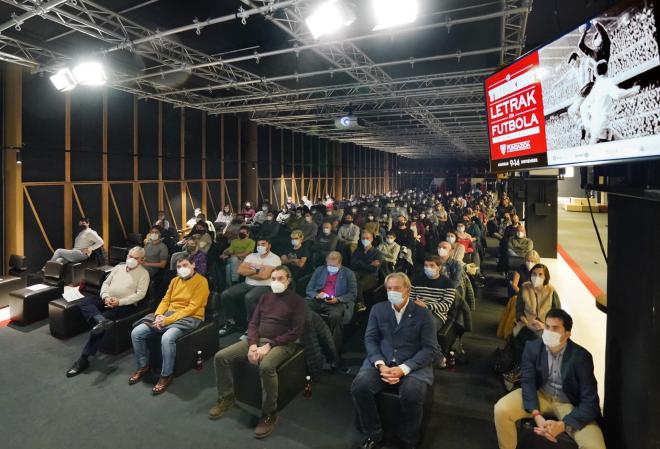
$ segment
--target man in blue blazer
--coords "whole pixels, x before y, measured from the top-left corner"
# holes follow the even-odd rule
[[[433,360],[439,355],[439,347],[433,321],[429,310],[419,306],[410,300],[411,282],[405,274],[398,272],[388,275],[385,280],[388,301],[375,304],[371,310],[365,335],[365,343],[367,357],[352,384],[351,389],[352,398],[358,415],[360,427],[366,438],[360,447],[362,449],[373,449],[380,443],[383,433],[374,396],[388,385],[399,385],[399,395],[401,407],[401,421],[398,435],[405,449],[414,448],[418,442],[423,410],[424,398],[428,388],[433,382]]]
[[[306,288],[306,297],[308,305],[314,312],[328,314],[328,324],[332,333],[337,352],[340,352],[343,336],[343,328],[351,319],[354,311],[357,294],[357,284],[356,277],[352,270],[342,265],[342,254],[337,251],[331,251],[326,258],[326,265],[316,268]]]
[[[559,434],[565,432],[575,440],[581,449],[606,449],[603,435],[596,421],[601,416],[592,356],[587,350],[570,340],[573,321],[569,314],[560,309],[551,309],[546,316],[543,338],[527,342],[522,359],[522,388],[513,391],[498,401],[494,409],[495,423],[500,449],[515,449],[517,444],[516,421],[528,417],[533,417],[536,423],[535,433],[555,443]],[[556,420],[543,417],[552,415]]]

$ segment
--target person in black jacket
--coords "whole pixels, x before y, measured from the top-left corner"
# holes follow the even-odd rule
[[[364,293],[372,290],[378,285],[378,274],[383,258],[381,252],[373,246],[373,241],[374,237],[372,233],[368,231],[363,231],[361,235],[361,246],[352,254],[351,258],[350,267],[356,274],[358,285],[358,298],[364,298]],[[363,308],[359,305],[360,309]]]
[[[587,350],[570,340],[573,319],[562,309],[551,309],[546,315],[543,338],[526,343],[522,361],[522,388],[513,391],[498,401],[494,408],[495,425],[500,449],[515,449],[517,442],[516,421],[526,417],[533,417],[536,424],[534,432],[553,442],[557,442],[557,436],[563,432],[574,438],[580,449],[606,449],[603,434],[596,421],[600,416],[599,400],[592,357]],[[552,415],[555,419],[547,419],[546,415]]]

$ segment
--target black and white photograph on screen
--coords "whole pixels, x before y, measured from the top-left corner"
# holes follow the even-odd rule
[[[660,155],[660,54],[658,49],[655,13],[655,1],[624,2],[621,7],[595,18],[547,46],[539,50],[539,66],[537,76],[541,78],[549,165],[557,165],[644,156]]]

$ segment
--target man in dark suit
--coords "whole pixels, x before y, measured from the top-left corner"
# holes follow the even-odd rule
[[[405,449],[414,448],[418,442],[423,410],[423,402],[427,389],[433,382],[432,362],[439,355],[439,347],[432,318],[428,309],[420,307],[410,300],[411,282],[405,274],[397,272],[389,275],[384,279],[389,301],[375,304],[371,311],[365,335],[365,343],[367,357],[351,386],[351,393],[358,416],[361,430],[367,437],[359,448],[364,449],[374,449],[383,437],[383,432],[374,396],[388,385],[399,385],[399,395],[401,406],[401,418],[399,432],[399,437]]]
[[[355,275],[351,270],[342,265],[342,255],[337,251],[331,251],[326,258],[326,265],[316,268],[306,288],[306,296],[308,307],[318,313],[328,314],[328,324],[332,333],[336,348],[339,353],[343,337],[343,328],[351,319],[354,311],[357,294],[357,283]]]
[[[603,435],[596,421],[600,416],[600,408],[592,357],[588,351],[570,340],[573,319],[562,309],[551,309],[546,316],[543,338],[527,342],[522,359],[522,388],[513,391],[498,401],[494,409],[495,423],[500,449],[515,449],[517,442],[516,421],[528,417],[533,417],[537,426],[534,432],[555,443],[559,434],[565,432],[575,440],[581,449],[606,449]],[[558,420],[546,419],[550,414]]]

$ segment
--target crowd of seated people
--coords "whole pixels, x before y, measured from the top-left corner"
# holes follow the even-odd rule
[[[315,202],[303,197],[298,205],[290,197],[279,209],[265,202],[258,213],[248,201],[237,215],[225,206],[212,224],[197,209],[186,234],[170,248],[165,242],[172,228],[162,212],[147,233],[143,247],[131,248],[126,262],[115,266],[104,283],[99,296],[84,298],[80,309],[92,328],[84,350],[66,375],[72,377],[89,368],[104,332],[145,295],[150,279],[158,307],[136,323],[131,335],[137,368],[128,381],[133,386],[149,372],[149,355],[146,340],[153,337],[161,338],[162,368],[152,394],[162,394],[172,383],[177,339],[201,324],[210,290],[218,291],[224,319],[218,336],[240,335],[238,341],[219,351],[214,358],[218,396],[208,418],[220,419],[235,401],[231,366],[243,360],[258,366],[263,392],[262,417],[254,431],[257,438],[270,436],[277,422],[277,368],[295,352],[313,314],[322,317],[339,356],[333,368],[340,364],[349,325],[362,315],[367,356],[351,387],[359,429],[365,437],[360,448],[371,449],[379,445],[383,432],[374,397],[389,385],[398,387],[402,417],[398,435],[404,448],[415,448],[419,441],[423,399],[433,382],[433,367],[445,368],[450,353],[466,361],[462,338],[471,328],[471,314],[476,308],[476,292],[486,282],[480,269],[489,237],[500,240],[499,267],[508,270],[509,302],[506,327],[497,332],[510,343],[515,362],[504,378],[523,385],[522,394],[514,392],[496,404],[495,418],[501,448],[515,447],[515,431],[510,424],[527,415],[535,417],[538,434],[552,440],[560,430],[573,434],[578,441],[599,441],[594,425],[593,397],[585,398],[582,389],[589,389],[589,353],[568,340],[571,326],[549,277],[510,200],[504,195],[497,207],[494,193],[442,194],[414,190],[342,200],[328,197]],[[558,383],[556,359],[569,350],[580,356],[570,361],[585,368],[570,385]],[[73,251],[81,257],[98,243],[86,220],[81,220],[82,229]],[[451,328],[455,339],[448,342],[440,338]],[[510,257],[524,260],[519,266],[509,267]],[[550,365],[538,366],[538,357],[549,357]],[[71,255],[60,249],[56,257],[65,259]],[[545,415],[550,411],[562,422],[553,421]],[[538,376],[533,370],[546,369]],[[529,391],[538,390],[538,399]]]

